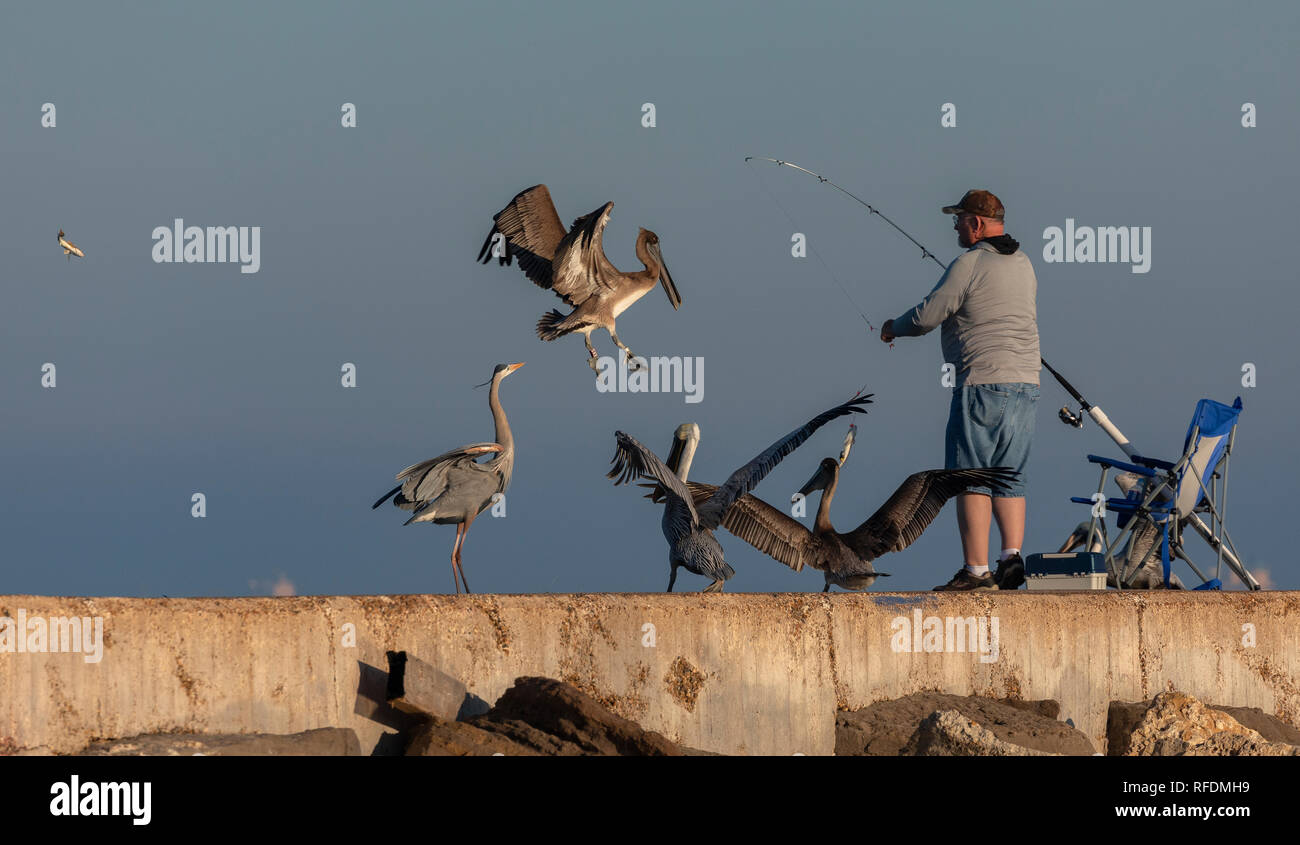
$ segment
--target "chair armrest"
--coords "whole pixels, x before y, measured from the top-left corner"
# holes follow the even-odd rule
[[[1128,463],[1114,459],[1106,458],[1090,454],[1086,457],[1091,462],[1110,468],[1118,468],[1142,476],[1150,478],[1155,477],[1155,471],[1146,467]]]

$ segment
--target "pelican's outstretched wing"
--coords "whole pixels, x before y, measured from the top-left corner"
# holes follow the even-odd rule
[[[931,470],[916,473],[908,477],[888,500],[871,516],[851,532],[841,535],[842,540],[862,559],[870,561],[890,552],[901,551],[918,539],[949,499],[972,486],[985,486],[998,490],[1008,489],[1008,482],[1018,477],[1019,473],[1006,467],[983,469]]]
[[[615,485],[623,484],[635,478],[647,478],[658,482],[668,500],[667,513],[673,516],[675,536],[683,536],[699,524],[698,514],[690,494],[681,480],[663,464],[657,456],[634,438],[620,431],[615,432],[617,446],[612,467],[606,477],[615,479]]]
[[[755,487],[786,456],[792,452],[822,426],[834,418],[854,413],[865,413],[865,409],[858,406],[871,403],[872,393],[851,400],[824,412],[780,439],[735,472],[729,478],[699,510],[700,524],[706,528],[714,528],[719,525],[731,505]]]
[[[603,253],[602,236],[614,204],[608,201],[600,208],[576,220],[554,252],[551,288],[570,305],[578,307],[596,292],[613,290],[622,276]]]
[[[785,513],[751,494],[746,494],[733,503],[724,516],[721,524],[723,528],[761,552],[788,566],[799,572],[811,557],[813,535],[806,527]],[[717,492],[717,486],[693,482],[686,482],[697,506],[701,506]]]
[[[483,263],[491,262],[494,237],[499,233],[505,237],[505,251],[498,261],[503,265],[510,264],[513,258],[518,258],[520,266],[528,278],[542,288],[552,289],[552,263],[555,253],[566,233],[546,186],[542,183],[525,190],[516,195],[507,206],[494,216],[494,226],[488,235],[477,259]]]
[[[485,472],[492,471],[487,464],[479,464],[476,460],[480,455],[503,452],[502,447],[494,441],[467,445],[411,466],[397,474],[396,480],[404,482],[391,490],[372,505],[373,510],[395,495],[394,504],[405,510],[412,510],[437,498],[447,489],[448,475],[455,468],[480,468]]]

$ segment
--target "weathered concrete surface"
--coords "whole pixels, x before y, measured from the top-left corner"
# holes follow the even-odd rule
[[[81,653],[0,653],[0,751],[42,747],[67,754],[94,740],[165,732],[292,733],[326,726],[355,729],[366,754],[394,729],[396,711],[372,700],[390,650],[402,650],[464,681],[471,695],[492,703],[521,675],[538,675],[568,680],[619,714],[686,746],[723,753],[829,754],[835,746],[835,712],[921,691],[1061,701],[1062,713],[1104,751],[1108,702],[1146,699],[1175,688],[1209,701],[1262,709],[1295,725],[1300,718],[1300,601],[1298,593],[1015,593],[966,594],[635,594],[316,597],[207,599],[0,597],[0,616],[101,616],[104,621],[103,661],[88,664]],[[897,652],[896,618],[910,622],[919,617],[997,617],[998,654],[990,663],[969,652]]]

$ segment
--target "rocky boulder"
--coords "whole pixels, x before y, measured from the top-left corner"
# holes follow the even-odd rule
[[[1087,736],[1069,724],[1057,720],[1060,705],[1053,700],[1035,701],[1001,700],[977,696],[961,696],[936,692],[922,692],[891,700],[879,702],[856,711],[841,711],[836,715],[836,756],[896,756],[902,754],[924,721],[936,712],[952,710],[991,732],[996,739],[1016,746],[1052,754],[1091,756],[1095,751]]]
[[[1244,725],[1225,710],[1208,706],[1192,696],[1177,691],[1158,694],[1133,722],[1135,707],[1121,702],[1113,703],[1108,720],[1108,741],[1111,755],[1139,756],[1300,756],[1300,747],[1284,742],[1271,742],[1258,731]],[[1261,718],[1264,714],[1248,708],[1249,717],[1268,727],[1273,735],[1287,736],[1288,732]]]
[[[935,711],[924,719],[901,752],[902,756],[1060,756],[1050,752],[1038,751],[1000,740],[993,732],[981,726],[973,720],[954,710]]]

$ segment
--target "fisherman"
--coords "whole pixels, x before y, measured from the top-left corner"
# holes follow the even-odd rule
[[[941,325],[943,359],[955,368],[955,380],[946,432],[945,467],[949,469],[1005,466],[1020,471],[1020,477],[1008,490],[995,492],[987,487],[972,487],[955,499],[965,564],[947,584],[933,588],[942,591],[1018,588],[1024,581],[1024,564],[1020,554],[1026,522],[1025,475],[1034,431],[1039,385],[1040,353],[1036,317],[1036,277],[1030,261],[1015,239],[1004,233],[1004,206],[993,193],[979,189],[968,191],[957,205],[944,207],[941,212],[952,215],[960,246],[969,250],[954,260],[932,292],[918,305],[881,326],[881,341],[923,335]],[[996,573],[989,574],[988,545],[991,519],[997,522],[1003,545]]]

